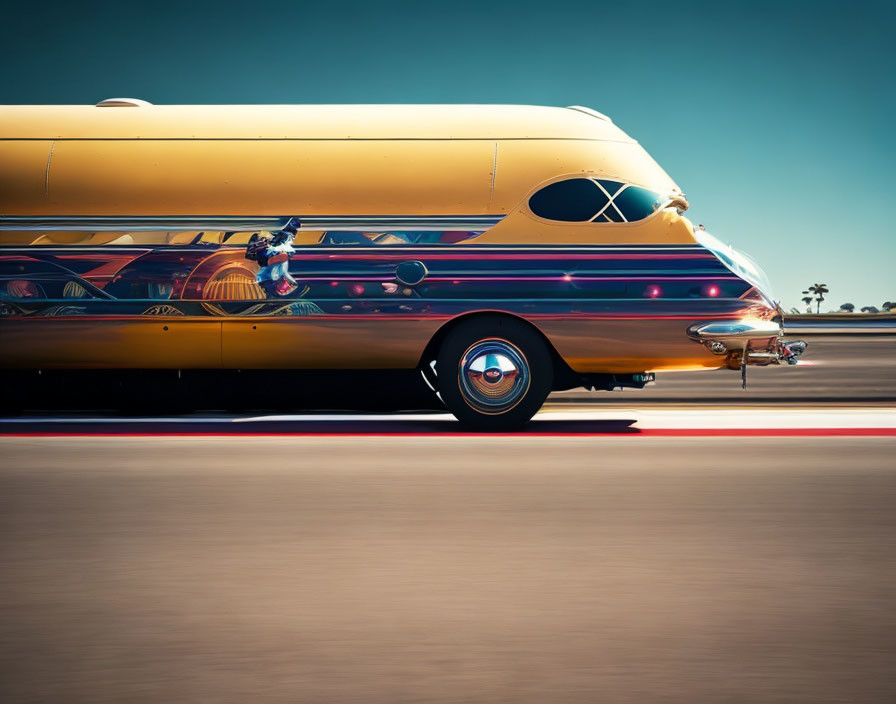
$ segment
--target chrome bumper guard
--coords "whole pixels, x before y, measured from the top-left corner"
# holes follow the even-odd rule
[[[714,354],[725,357],[725,366],[734,369],[742,368],[746,365],[796,364],[807,347],[807,343],[801,340],[787,341],[782,340],[783,330],[780,323],[772,320],[755,320],[723,321],[696,324],[688,328],[687,334],[691,339],[704,345]]]

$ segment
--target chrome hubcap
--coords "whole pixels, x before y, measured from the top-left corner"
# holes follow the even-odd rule
[[[478,411],[489,414],[497,414],[506,412],[518,404],[528,390],[530,382],[529,366],[525,357],[517,347],[507,341],[499,339],[489,339],[475,343],[462,356],[459,366],[459,387],[466,403]]]

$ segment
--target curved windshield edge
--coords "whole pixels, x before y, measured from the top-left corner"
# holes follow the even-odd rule
[[[694,236],[698,243],[706,248],[711,252],[733,273],[753,285],[771,307],[777,307],[777,302],[770,281],[765,273],[754,259],[748,255],[724,243],[701,227],[693,227]]]

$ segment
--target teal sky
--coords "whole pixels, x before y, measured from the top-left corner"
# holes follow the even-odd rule
[[[432,7],[420,2],[161,2],[85,2],[19,3],[3,10],[4,34],[0,49],[0,104],[93,103],[105,97],[132,96],[158,103],[506,103],[589,106],[604,112],[645,147],[685,190],[692,205],[689,215],[723,240],[753,255],[765,268],[786,308],[798,304],[801,290],[815,281],[829,284],[831,294],[823,309],[849,301],[859,307],[896,299],[896,247],[894,243],[894,186],[896,79],[896,2],[563,2],[458,2]]]

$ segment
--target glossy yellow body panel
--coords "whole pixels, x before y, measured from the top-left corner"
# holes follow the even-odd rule
[[[27,213],[27,208],[40,215],[48,211],[48,169],[53,143],[49,140],[36,140],[34,141],[0,141],[0,214]],[[0,137],[5,137],[4,133],[0,131]]]
[[[37,318],[21,320],[3,320],[0,366],[7,368],[78,369],[212,369],[221,367],[221,321],[212,319],[142,319],[104,320],[57,318]]]
[[[580,373],[631,373],[639,370],[654,371],[717,368],[721,365],[720,357],[711,353],[703,345],[696,345],[687,338],[686,332],[689,322],[682,320],[590,320],[561,319],[532,321],[546,336],[570,368]]]
[[[557,223],[536,218],[526,206],[529,195],[551,181],[578,176],[605,177],[678,197],[682,192],[640,145],[607,119],[573,109],[517,106],[152,106],[148,107],[0,106],[0,216],[376,216],[507,216],[478,238],[456,246],[473,254],[479,244],[695,244],[691,224],[672,208],[635,223]],[[4,320],[0,362],[6,368],[412,368],[447,318],[308,318],[64,319]],[[684,320],[543,319],[531,319],[576,372],[632,373],[653,369],[720,366],[719,359],[686,338]],[[0,244],[188,244],[197,232],[168,233],[0,232]],[[299,230],[295,245],[317,244],[322,232]],[[216,242],[221,233],[206,233],[203,242]]]
[[[0,110],[0,134],[15,139],[208,139],[219,140],[296,139],[401,140],[424,139],[594,139],[633,141],[608,119],[601,119],[575,109],[520,105],[363,105],[155,105],[140,107],[99,107],[84,105],[66,105],[3,106]]]
[[[493,148],[488,142],[286,141],[265,141],[69,141],[57,143],[50,168],[49,197],[39,214],[96,215],[304,215],[331,215],[349,212],[353,215],[411,214],[462,214],[487,212]],[[21,213],[36,214],[37,202],[3,203],[4,213],[11,214],[14,207]]]
[[[189,319],[92,321],[64,319],[41,319],[3,322],[3,343],[0,347],[0,366],[7,368],[84,369],[180,368],[185,369],[393,369],[416,367],[429,340],[447,321],[443,319],[383,320],[316,320],[312,317],[232,320]],[[532,323],[544,333],[570,367],[580,373],[629,373],[641,371],[720,367],[720,358],[686,338],[687,323],[680,320],[554,320],[532,319]],[[64,352],[60,348],[60,339],[65,341]]]
[[[223,367],[228,368],[261,369],[270,368],[376,369],[411,368],[417,365],[427,343],[445,321],[432,318],[405,320],[350,319],[346,320],[316,320],[312,317],[298,319],[274,318],[243,320],[228,320],[223,323]]]
[[[506,214],[517,208],[536,187],[561,175],[588,174],[638,184],[665,194],[678,191],[671,179],[636,142],[609,121],[571,109],[518,106],[162,106],[132,108],[0,106],[0,213],[7,215],[135,216],[240,215],[455,215]]]

